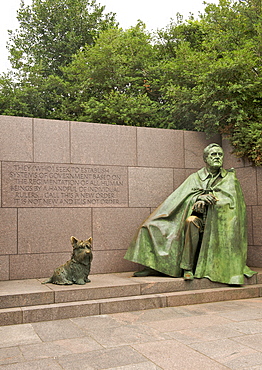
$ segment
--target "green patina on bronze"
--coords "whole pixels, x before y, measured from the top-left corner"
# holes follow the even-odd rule
[[[205,205],[206,213],[204,230],[199,255],[194,270],[194,277],[199,278],[205,277],[215,282],[240,285],[244,284],[244,275],[250,277],[256,273],[246,266],[247,250],[246,208],[241,187],[233,169],[227,170],[221,168],[223,157],[213,173],[214,177],[210,178],[210,174],[214,168],[206,157],[207,166],[194,173],[156,209],[142,225],[126,253],[125,258],[171,276],[180,277],[184,274],[181,266],[185,237],[185,221],[193,212],[194,205],[207,194],[212,194],[216,200],[214,204]]]
[[[41,284],[51,283],[61,285],[69,285],[76,284],[83,285],[90,282],[90,280],[88,277],[90,272],[91,264],[93,258],[92,249],[92,237],[84,241],[76,238],[72,236],[70,239],[73,249],[71,259],[64,264],[55,269],[52,276]]]

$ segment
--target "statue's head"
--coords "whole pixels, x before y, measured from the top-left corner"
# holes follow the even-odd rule
[[[214,143],[211,144],[210,144],[204,149],[203,156],[204,162],[206,163],[206,167],[215,170],[217,170],[221,168],[223,164],[223,160],[224,154],[223,150],[218,144]]]

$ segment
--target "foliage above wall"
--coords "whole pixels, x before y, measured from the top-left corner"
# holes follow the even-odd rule
[[[114,14],[105,14],[103,6],[97,5],[94,0],[33,0],[32,7],[25,7],[23,1],[18,14],[20,29],[10,33],[9,48],[13,71],[0,77],[0,114],[130,125],[205,131],[209,133],[219,132],[229,137],[237,156],[249,158],[256,165],[262,165],[262,80],[261,76],[262,48],[262,13],[260,0],[246,0],[240,1],[220,0],[218,5],[209,4],[199,19],[191,18],[185,21],[179,16],[164,29],[150,34],[142,22],[126,30],[121,29],[116,23]]]

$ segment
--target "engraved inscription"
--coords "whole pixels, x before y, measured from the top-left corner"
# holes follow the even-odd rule
[[[3,162],[2,171],[2,205],[5,207],[116,207],[127,206],[127,169],[123,167],[111,166],[77,165],[73,165],[38,163]]]

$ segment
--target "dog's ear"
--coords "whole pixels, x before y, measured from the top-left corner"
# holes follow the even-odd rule
[[[70,239],[71,241],[72,246],[73,245],[77,243],[78,241],[78,239],[73,236],[72,235]]]

